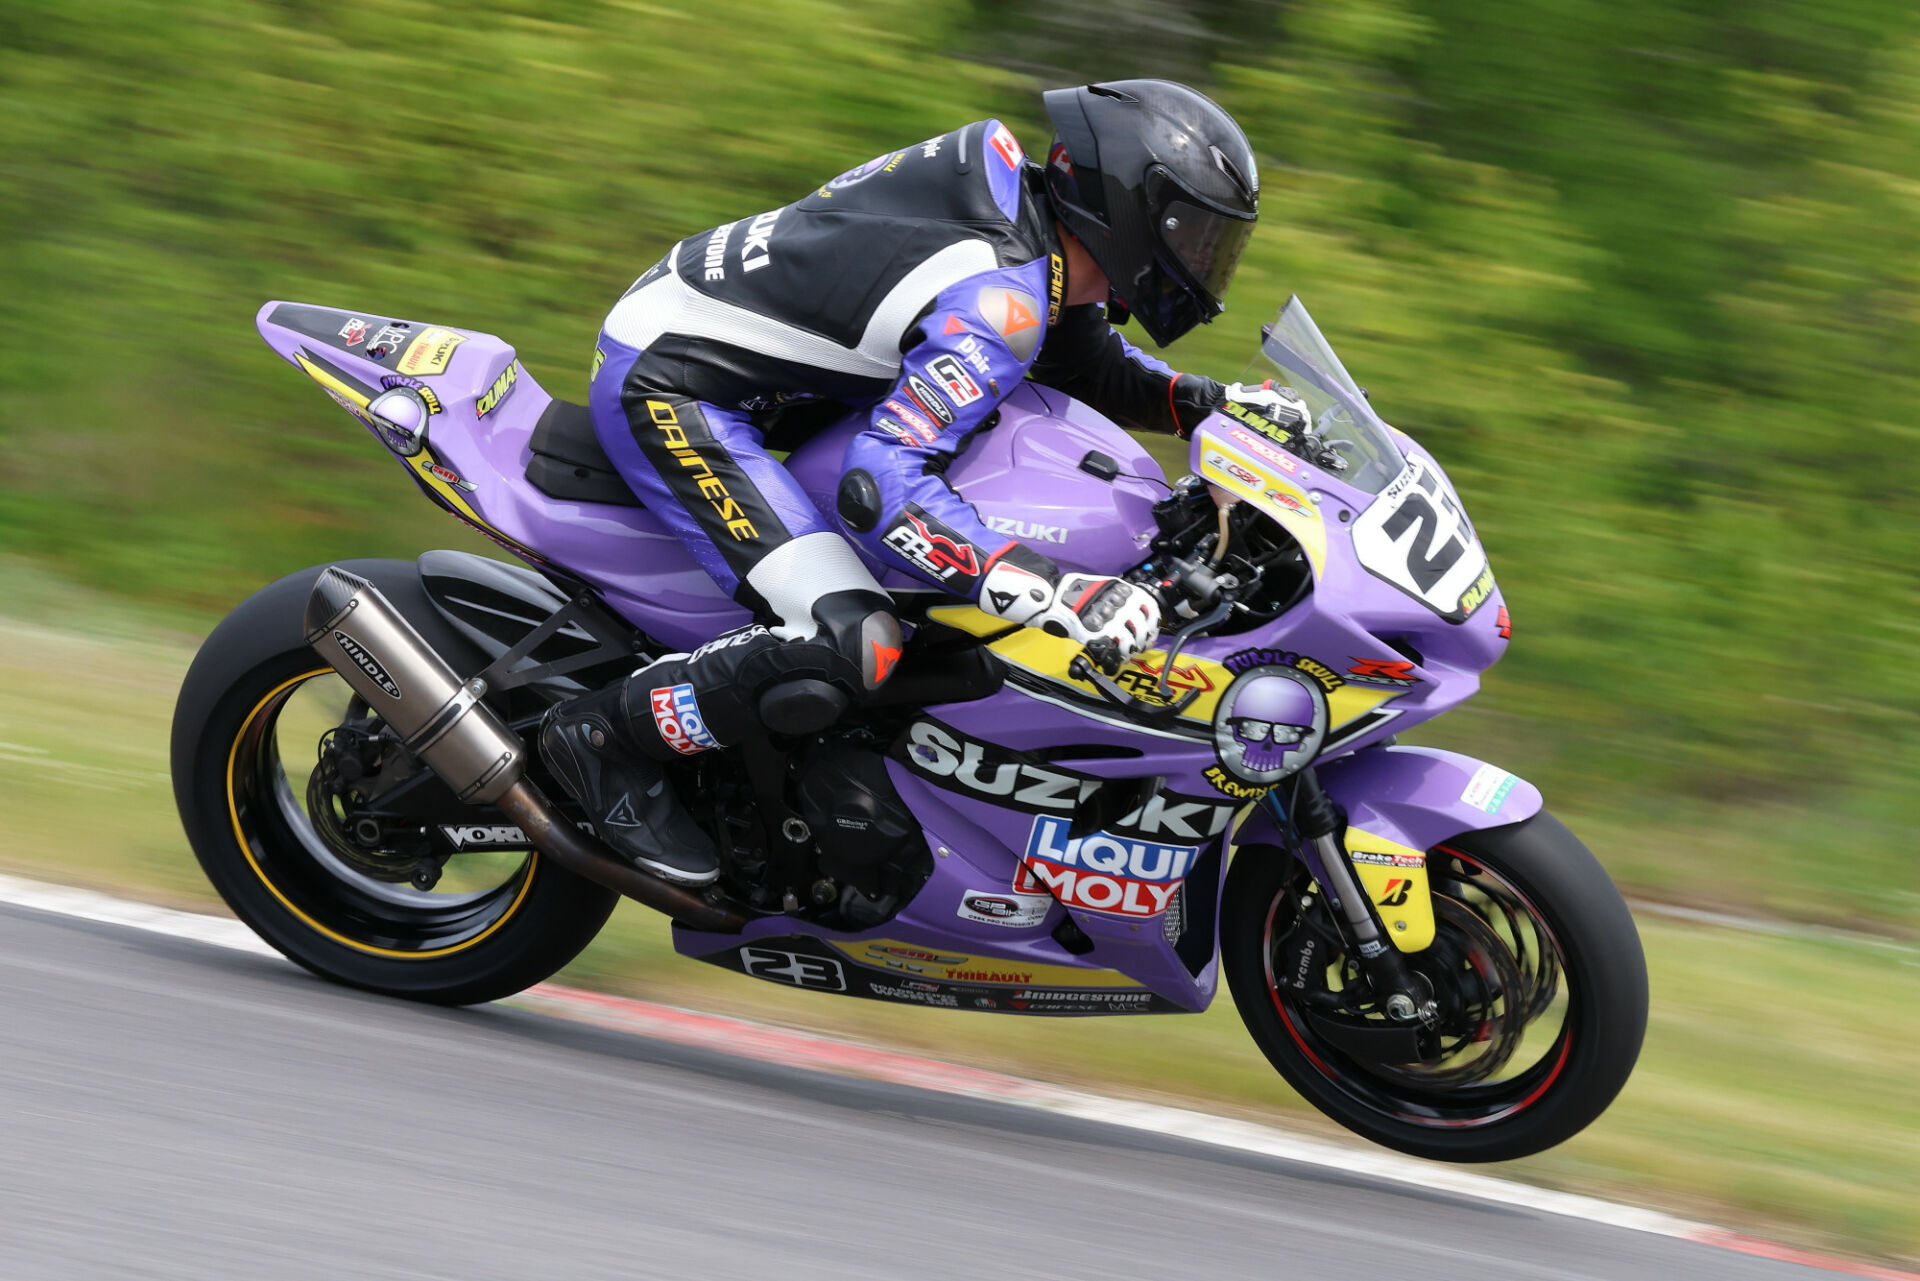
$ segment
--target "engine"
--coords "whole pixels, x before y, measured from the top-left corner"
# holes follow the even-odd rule
[[[932,874],[932,857],[917,821],[898,795],[888,775],[880,745],[859,733],[827,738],[812,745],[801,758],[796,769],[799,810],[815,841],[821,880],[816,883],[816,905],[843,918],[850,928],[867,928],[889,919]]]

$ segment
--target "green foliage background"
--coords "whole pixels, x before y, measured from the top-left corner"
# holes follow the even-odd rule
[[[1894,0],[1259,0],[967,2],[491,0],[455,7],[410,0],[9,0],[0,24],[0,544],[92,585],[212,612],[300,564],[461,541],[350,424],[259,344],[251,315],[266,298],[298,298],[501,333],[555,393],[579,397],[598,318],[636,272],[681,235],[783,202],[868,156],[991,113],[1041,149],[1037,88],[1092,77],[1157,73],[1192,79],[1242,118],[1263,160],[1264,215],[1223,319],[1172,353],[1182,365],[1228,378],[1240,371],[1261,320],[1290,292],[1302,293],[1385,414],[1438,452],[1474,510],[1516,620],[1515,647],[1477,703],[1429,732],[1535,777],[1636,887],[1913,930],[1920,883],[1907,845],[1920,817],[1920,619],[1914,608],[1916,340],[1920,323],[1920,14]]]

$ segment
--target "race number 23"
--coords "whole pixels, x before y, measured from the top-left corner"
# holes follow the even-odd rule
[[[750,976],[816,990],[845,991],[846,987],[843,969],[834,959],[802,955],[768,948],[742,946],[739,953],[745,973]]]
[[[1448,483],[1433,464],[1417,456],[1354,523],[1353,539],[1356,555],[1366,569],[1455,621],[1465,618],[1485,598],[1487,585],[1480,582],[1488,567],[1485,552]]]

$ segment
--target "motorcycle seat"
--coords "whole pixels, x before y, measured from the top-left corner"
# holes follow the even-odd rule
[[[611,464],[598,440],[588,407],[554,398],[543,412],[529,440],[532,455],[524,472],[529,483],[546,495],[558,500],[637,508],[645,506]]]

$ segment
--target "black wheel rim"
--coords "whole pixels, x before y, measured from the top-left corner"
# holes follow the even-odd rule
[[[224,784],[234,836],[254,873],[273,897],[310,929],[336,943],[371,955],[404,960],[429,960],[468,950],[491,936],[523,907],[534,881],[539,859],[531,850],[511,854],[496,885],[431,893],[362,876],[330,851],[306,814],[304,783],[317,755],[317,736],[311,739],[306,760],[293,757],[298,740],[282,732],[281,717],[295,697],[321,680],[339,684],[339,706],[346,706],[346,687],[329,667],[292,675],[267,691],[240,723],[230,750]],[[289,763],[298,779],[289,779]]]
[[[1274,955],[1300,916],[1299,902],[1311,875],[1297,863],[1265,913],[1262,944],[1267,989],[1286,1034],[1314,1070],[1354,1102],[1396,1121],[1438,1130],[1475,1128],[1507,1119],[1539,1103],[1569,1062],[1581,1011],[1578,987],[1568,981],[1565,957],[1548,921],[1521,889],[1484,861],[1450,847],[1440,847],[1428,855],[1429,882],[1435,899],[1438,947],[1451,929],[1461,931],[1460,914],[1467,913],[1482,926],[1463,953],[1470,966],[1489,966],[1491,958],[1472,959],[1473,946],[1485,948],[1490,937],[1505,946],[1510,967],[1503,964],[1495,1013],[1515,1025],[1511,1034],[1518,1037],[1484,1080],[1443,1066],[1377,1064],[1360,1061],[1341,1051],[1316,1032],[1296,994],[1274,982]],[[1329,957],[1330,968],[1348,968],[1350,957]],[[1421,953],[1407,958],[1418,968]]]

